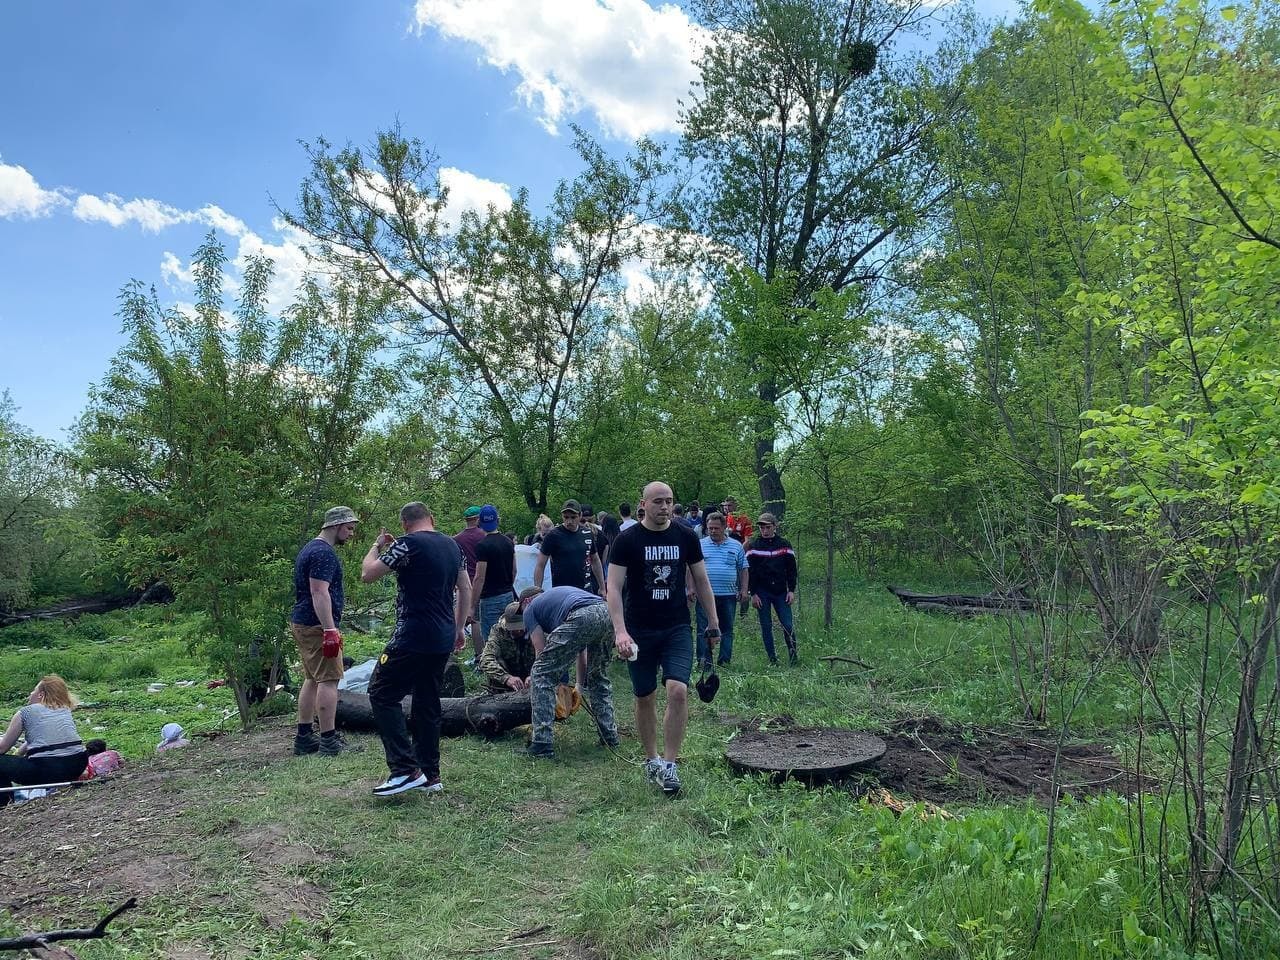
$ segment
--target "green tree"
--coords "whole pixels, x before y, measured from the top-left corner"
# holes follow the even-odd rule
[[[941,155],[952,188],[942,213],[938,247],[913,272],[923,306],[951,326],[949,339],[961,347],[977,405],[963,407],[972,415],[961,425],[974,458],[972,474],[980,497],[958,529],[1001,588],[1025,587],[1047,604],[1077,578],[1076,557],[1103,623],[1104,644],[1114,639],[1130,651],[1150,650],[1159,644],[1163,597],[1158,563],[1138,544],[1104,528],[1073,529],[1070,511],[1054,498],[1086,490],[1089,480],[1075,466],[1083,452],[1078,418],[1093,406],[1137,398],[1145,387],[1139,372],[1144,346],[1074,309],[1076,284],[1114,287],[1131,274],[1129,251],[1108,228],[1127,219],[1128,211],[1107,194],[1084,189],[1084,172],[1092,161],[1088,141],[1080,133],[1114,123],[1125,107],[1096,56],[1087,22],[1059,22],[1043,14],[1029,13],[1012,26],[999,28],[976,60],[964,98],[971,123],[944,136]],[[1037,665],[1042,681],[1053,655]]]
[[[347,469],[350,445],[380,405],[370,402],[385,375],[371,359],[381,342],[370,330],[383,320],[356,281],[339,281],[328,293],[310,283],[297,308],[273,318],[265,301],[273,265],[257,257],[246,264],[238,298],[229,311],[225,302],[225,252],[211,234],[194,256],[195,312],[165,307],[138,281],[125,286],[119,302],[128,342],[114,358],[107,378],[93,391],[77,437],[80,459],[92,477],[110,537],[110,558],[135,586],[162,579],[173,587],[179,609],[195,614],[192,645],[232,682],[245,726],[253,720],[246,693],[277,652],[290,599],[289,562],[322,496],[354,485],[334,474]]]
[[[77,566],[76,574],[92,570],[94,538],[90,529],[74,527],[79,488],[74,468],[66,454],[54,444],[40,438],[17,421],[15,406],[7,391],[0,394],[0,611],[12,610],[40,593],[42,581],[66,584],[70,580],[59,571],[69,565]]]
[[[750,482],[750,466],[743,454],[747,433],[736,371],[703,303],[706,295],[685,280],[661,282],[626,310],[618,323],[610,350],[598,352],[582,369],[589,386],[577,440],[567,452],[574,469],[565,479],[569,488],[612,511],[622,501],[635,502],[644,484],[659,477],[671,483],[678,499],[685,502],[731,493]]]
[[[580,132],[575,143],[585,168],[577,178],[558,185],[546,216],[536,216],[523,190],[508,209],[464,213],[455,229],[445,219],[449,193],[441,184],[436,156],[394,129],[380,134],[370,154],[351,146],[336,151],[323,139],[308,147],[311,169],[289,221],[315,238],[326,257],[342,266],[375,272],[401,309],[400,325],[418,346],[421,367],[451,372],[446,415],[457,418],[472,436],[499,442],[528,510],[545,511],[556,468],[580,411],[585,385],[577,370],[589,356],[606,347],[622,262],[641,249],[644,224],[662,212],[657,180],[665,169],[656,146],[642,142],[626,160],[614,161]]]
[[[930,17],[918,0],[705,0],[695,6],[701,22],[713,31],[685,117],[683,148],[700,177],[686,198],[695,226],[717,241],[710,252],[723,263],[749,267],[770,283],[784,273],[792,278],[796,307],[811,306],[818,290],[874,286],[894,259],[902,255],[947,188],[933,153],[935,134],[957,114],[961,46],[947,41],[936,54],[924,56],[904,50]],[[752,453],[762,502],[779,514],[786,509],[784,484],[775,454],[788,402],[797,385],[768,367],[748,379],[757,402]],[[753,357],[745,356],[739,365],[750,371]]]
[[[1091,496],[1070,499],[1089,523],[1105,525],[1162,557],[1167,582],[1188,591],[1204,612],[1197,652],[1206,664],[1217,655],[1219,633],[1226,635],[1234,662],[1232,693],[1222,697],[1223,678],[1205,673],[1186,687],[1166,686],[1148,669],[1141,678],[1175,735],[1190,822],[1188,940],[1216,924],[1209,892],[1227,885],[1258,899],[1276,915],[1276,850],[1245,841],[1270,827],[1270,811],[1280,795],[1275,753],[1279,704],[1273,671],[1280,611],[1280,298],[1280,236],[1273,225],[1280,198],[1273,162],[1280,148],[1280,76],[1275,57],[1280,18],[1272,4],[1216,8],[1190,0],[1134,0],[1097,21],[1074,3],[1044,4],[1066,29],[1086,25],[1098,63],[1126,107],[1113,124],[1079,134],[1089,153],[1082,170],[1088,192],[1123,205],[1127,215],[1104,225],[1115,245],[1131,252],[1133,270],[1122,286],[1078,282],[1076,313],[1145,348],[1142,397],[1089,412],[1083,468],[1091,479]],[[1208,745],[1221,736],[1227,747],[1222,765]]]

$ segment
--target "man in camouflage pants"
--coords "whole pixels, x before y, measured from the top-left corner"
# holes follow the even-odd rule
[[[493,693],[524,690],[528,688],[535,654],[527,635],[520,603],[512,601],[505,609],[503,614],[492,627],[480,656],[479,667],[486,677],[489,692]],[[525,600],[538,595],[538,588],[528,588],[521,594]]]
[[[533,734],[527,753],[532,757],[554,758],[553,727],[555,716],[555,690],[558,680],[576,660],[580,650],[587,654],[586,693],[602,742],[613,748],[619,741],[610,681],[606,672],[614,652],[613,629],[604,598],[574,587],[563,586],[532,596],[522,595],[523,619],[536,655],[530,678]]]

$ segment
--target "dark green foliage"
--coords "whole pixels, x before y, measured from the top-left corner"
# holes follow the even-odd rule
[[[111,558],[136,587],[158,580],[173,586],[179,608],[200,618],[189,640],[238,691],[243,723],[251,720],[243,688],[274,655],[290,603],[290,560],[298,545],[318,526],[319,515],[335,493],[350,493],[349,456],[375,407],[372,399],[385,379],[374,357],[383,342],[372,321],[381,304],[355,281],[339,283],[328,293],[309,283],[297,308],[278,318],[270,315],[265,299],[273,267],[259,258],[246,264],[239,298],[229,315],[224,312],[224,250],[211,236],[194,257],[197,296],[194,316],[163,307],[140,283],[130,284],[121,295],[121,313],[129,339],[84,417],[78,439],[81,458],[91,473],[111,539]]]

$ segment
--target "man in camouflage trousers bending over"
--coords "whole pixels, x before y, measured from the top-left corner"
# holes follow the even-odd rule
[[[611,621],[604,598],[575,587],[561,586],[533,596],[527,590],[521,594],[524,620],[536,657],[530,678],[533,734],[528,752],[532,757],[554,758],[553,729],[556,702],[555,691],[558,680],[575,662],[580,651],[587,651],[586,694],[603,743],[611,747],[618,746],[619,739],[612,697],[612,689],[607,670],[615,648]]]

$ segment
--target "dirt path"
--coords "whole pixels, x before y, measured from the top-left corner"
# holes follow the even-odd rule
[[[289,810],[280,810],[278,822],[242,822],[236,813],[240,802],[257,800],[286,787],[290,768],[314,779],[319,766],[292,757],[288,726],[276,723],[248,735],[233,733],[195,742],[191,747],[130,764],[125,772],[108,780],[0,811],[0,862],[6,866],[0,905],[23,932],[60,927],[92,926],[106,910],[136,895],[140,907],[112,925],[140,954],[202,960],[268,955],[240,943],[244,929],[211,936],[208,924],[173,923],[173,911],[205,913],[250,905],[260,937],[287,936],[299,923],[323,944],[339,937],[347,904],[330,902],[333,892],[314,879],[347,854],[354,860],[363,854],[358,836],[335,835],[328,846],[309,841],[309,827],[290,821]],[[591,948],[555,933],[561,889],[539,866],[557,862],[532,830],[517,843],[524,877],[518,885],[500,891],[511,923],[502,929],[487,928],[481,939],[493,947],[474,946],[476,935],[464,928],[458,936],[469,945],[456,953],[518,960],[557,957],[596,960]],[[514,809],[514,829],[568,820],[573,808],[543,801],[527,801]],[[344,782],[319,789],[338,817],[346,807],[388,809],[368,802],[363,787]],[[473,818],[483,812],[467,809],[456,796],[447,796],[451,816]],[[439,801],[416,797],[402,805],[402,813],[417,801],[439,805]],[[85,957],[106,946],[77,947]]]
[[[55,918],[73,927],[85,919],[84,905],[121,901],[135,895],[144,900],[155,893],[177,892],[200,884],[199,839],[192,836],[192,821],[185,816],[224,799],[224,786],[289,757],[286,738],[263,731],[254,735],[228,734],[195,742],[192,747],[143,761],[131,761],[123,774],[48,798],[6,809],[0,815],[0,859],[7,875],[2,904],[18,920],[28,917]]]

